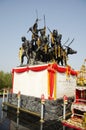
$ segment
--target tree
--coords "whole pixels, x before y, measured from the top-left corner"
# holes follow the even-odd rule
[[[7,72],[7,73],[2,72],[4,71],[0,71],[0,89],[7,88],[11,88],[12,86],[12,74]]]

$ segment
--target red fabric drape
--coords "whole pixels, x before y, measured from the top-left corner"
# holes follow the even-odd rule
[[[35,72],[40,71],[47,69],[48,65],[44,65],[46,66],[40,66],[28,67],[22,67],[15,69],[12,70],[13,74],[14,72],[19,73],[23,73],[23,72],[31,70],[32,71],[37,71]]]
[[[21,67],[21,68],[14,69],[12,70],[13,74],[14,72],[18,73],[22,73],[26,71],[29,71],[29,67],[24,67],[26,68]]]
[[[48,89],[49,99],[54,99],[55,93],[54,95],[54,91],[56,91],[56,79],[55,75],[56,77],[56,72],[65,73],[68,75],[71,75],[76,76],[77,74],[78,73],[74,70],[72,70],[70,66],[65,67],[61,66],[57,65],[59,64],[54,63],[52,64],[43,65],[41,66],[42,65],[38,66],[30,66],[22,67],[18,67],[12,70],[13,80],[12,84],[14,81],[14,72],[19,73],[21,73],[26,72],[30,70],[36,72],[42,71],[46,69],[47,69],[48,73]]]
[[[53,99],[53,95],[54,87],[54,79],[55,81],[54,76],[54,72],[50,71],[49,72],[49,89],[50,87],[49,91],[50,90],[49,94],[50,92],[49,99]]]
[[[72,75],[76,75],[77,77],[78,72],[73,70],[71,70],[70,73]]]
[[[19,73],[23,73],[23,72],[31,70],[32,71],[37,71],[35,72],[40,71],[47,69],[50,69],[48,68],[52,67],[52,69],[61,73],[65,73],[67,70],[69,74],[70,73],[72,75],[77,75],[77,72],[76,71],[71,69],[71,68],[67,66],[68,67],[59,66],[58,64],[54,63],[52,64],[50,64],[42,66],[35,66],[31,67],[29,66],[25,67],[21,67],[13,69],[12,72],[15,73],[13,72]]]

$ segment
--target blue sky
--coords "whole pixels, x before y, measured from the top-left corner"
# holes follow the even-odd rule
[[[46,26],[48,26],[51,30],[56,29],[59,31],[57,32],[62,34],[62,45],[68,38],[69,36],[70,40],[69,43],[73,38],[75,39],[73,43],[72,43],[70,47],[77,51],[77,54],[69,56],[68,64],[71,65],[72,68],[76,69],[80,69],[81,66],[83,62],[86,57],[86,0],[0,0],[0,70],[2,70],[6,72],[9,72],[14,68],[20,64],[18,57],[18,54],[19,48],[21,45],[21,37],[24,36],[28,39],[31,40],[31,32],[27,33],[27,31],[34,23],[37,17],[36,16],[36,9],[38,12],[38,17],[42,20],[40,21],[39,22],[39,28],[41,28],[44,26],[43,15],[45,15],[46,19]],[[49,32],[47,29],[47,34],[49,34]]]

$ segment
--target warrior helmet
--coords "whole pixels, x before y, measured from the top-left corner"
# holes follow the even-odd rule
[[[53,30],[53,36],[57,36],[58,35],[58,31],[57,30]]]
[[[21,39],[24,43],[26,39],[26,37],[24,36],[22,36]]]
[[[41,35],[45,35],[45,30],[43,29],[41,29],[40,32]]]
[[[33,29],[37,29],[38,28],[38,24],[36,22],[33,26]]]
[[[62,38],[62,34],[59,34],[58,36],[61,41]]]

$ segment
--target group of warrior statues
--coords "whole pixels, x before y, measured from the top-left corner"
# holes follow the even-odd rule
[[[47,63],[55,61],[58,64],[64,66],[62,65],[66,66],[67,64],[68,55],[71,54],[75,54],[78,52],[76,51],[75,51],[71,48],[69,47],[71,43],[72,43],[74,39],[70,42],[68,46],[65,46],[65,45],[69,40],[69,39],[62,45],[61,41],[62,37],[62,34],[58,34],[57,28],[56,30],[55,28],[52,32],[47,26],[47,29],[45,24],[44,26],[42,29],[38,29],[38,23],[39,19],[36,19],[36,20],[33,26],[29,28],[30,29],[26,32],[28,33],[30,31],[32,34],[31,39],[30,41],[25,38],[27,37],[23,36],[21,38],[22,42],[22,46],[19,49],[19,58],[22,66],[24,62],[24,57],[27,57],[27,64],[37,64],[42,62],[43,63]],[[46,35],[46,29],[50,30],[49,31],[49,33],[50,34]]]

